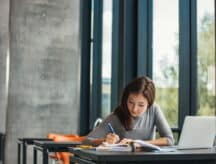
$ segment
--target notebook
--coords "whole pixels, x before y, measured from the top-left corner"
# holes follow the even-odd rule
[[[212,148],[213,146],[216,134],[216,116],[186,116],[183,126],[179,141],[177,148],[178,149],[187,149],[206,148]]]

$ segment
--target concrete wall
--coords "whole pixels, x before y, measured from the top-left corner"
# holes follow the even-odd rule
[[[9,35],[8,37],[9,31],[9,1],[7,0],[1,0],[0,3],[0,133],[5,133],[6,121],[6,114],[7,96],[7,87],[6,76],[7,64],[6,59],[7,61],[7,56],[9,49]]]
[[[16,139],[22,137],[45,137],[48,132],[65,133],[77,133],[78,129],[79,94],[80,70],[79,21],[79,0],[10,0],[10,74],[6,127],[6,164],[11,164],[16,163],[17,158]]]

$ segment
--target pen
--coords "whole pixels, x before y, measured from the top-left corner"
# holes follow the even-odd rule
[[[109,130],[113,133],[115,133],[115,132],[111,124],[112,123],[108,123]]]

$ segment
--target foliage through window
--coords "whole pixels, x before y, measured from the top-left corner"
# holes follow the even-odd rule
[[[178,38],[179,32],[178,25],[178,0],[154,0],[153,3],[153,62],[153,79],[156,85],[156,101],[161,107],[171,127],[177,127],[178,115],[178,81],[179,77],[178,72],[179,67],[178,52]],[[170,6],[167,9],[167,4]]]
[[[101,117],[104,117],[108,115],[111,111],[110,112],[111,108],[111,59],[112,39],[112,0],[103,0],[103,21],[102,34],[103,38],[102,43],[102,102]]]
[[[215,24],[214,5],[215,1],[213,0],[198,0],[197,3],[197,16],[198,24],[197,28],[198,34],[198,55],[197,59],[198,75],[198,115],[215,115],[216,105],[215,100],[216,102],[215,89],[216,82],[215,79],[215,73],[216,75],[215,68],[216,62],[215,55]]]

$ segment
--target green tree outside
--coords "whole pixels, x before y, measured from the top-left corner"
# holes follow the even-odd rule
[[[215,91],[208,88],[209,82],[209,68],[215,68],[215,35],[214,16],[212,15],[206,14],[203,18],[200,25],[198,32],[198,58],[197,56],[198,64],[197,62],[198,74],[198,101],[197,107],[198,105],[198,115],[215,115],[216,105],[216,100]],[[161,107],[171,127],[177,127],[178,105],[178,89],[177,87],[157,87],[156,101]],[[174,66],[166,66],[162,71],[164,78],[170,81],[171,79],[173,86],[174,86],[178,80],[178,69]],[[176,45],[176,55],[178,55],[178,49]],[[214,81],[214,88],[215,86],[215,79]],[[215,75],[215,69],[214,72]]]
[[[201,21],[201,22],[198,33],[198,65],[197,63],[198,69],[198,115],[214,115],[215,113],[216,107],[215,86],[215,28],[214,16],[209,14],[206,14]],[[208,83],[211,83],[215,87],[211,88],[207,86],[211,85]],[[209,73],[209,72],[212,68],[212,72]],[[213,80],[213,83],[210,81]]]

